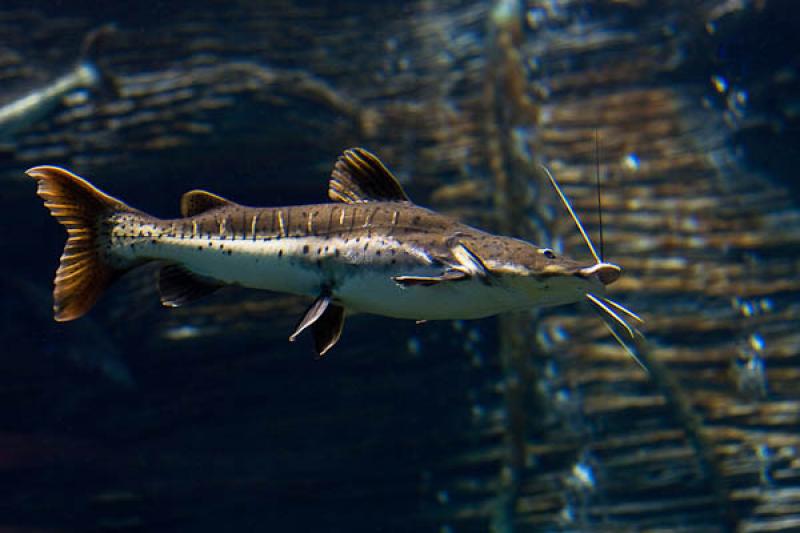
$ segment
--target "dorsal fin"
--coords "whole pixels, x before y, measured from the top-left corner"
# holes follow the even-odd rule
[[[181,215],[184,217],[194,216],[207,211],[220,207],[238,205],[233,202],[207,191],[199,190],[193,190],[185,193],[181,199]]]
[[[360,203],[372,201],[409,201],[409,199],[398,181],[376,156],[362,148],[353,148],[345,151],[338,159],[333,170],[329,185],[328,195],[331,200],[347,203]]]

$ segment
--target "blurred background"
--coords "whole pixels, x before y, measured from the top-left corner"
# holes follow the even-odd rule
[[[800,531],[800,215],[796,171],[800,158],[800,12],[790,0],[419,0],[406,2],[255,0],[220,2],[49,2],[4,0],[0,9],[0,270],[0,532],[128,531]],[[66,166],[127,203],[158,216],[177,216],[181,193],[200,187],[252,206],[326,202],[326,182],[337,155],[350,146],[363,146],[379,155],[401,180],[413,200],[486,229],[527,239],[581,258],[589,253],[538,167],[545,163],[557,177],[597,241],[596,175],[602,184],[605,257],[627,269],[610,295],[643,316],[654,369],[648,375],[615,343],[596,316],[580,305],[470,322],[413,323],[368,316],[355,316],[333,354],[315,362],[308,338],[289,345],[286,338],[308,302],[293,297],[231,289],[179,310],[160,308],[152,269],[130,273],[85,318],[64,325],[52,321],[51,283],[66,235],[42,206],[24,169],[44,163]],[[81,65],[91,67],[90,79],[75,77]]]

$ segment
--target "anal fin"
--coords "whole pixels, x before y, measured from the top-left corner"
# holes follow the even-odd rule
[[[344,324],[345,311],[344,307],[335,304],[331,304],[326,311],[314,324],[312,328],[312,332],[314,337],[315,349],[320,358],[324,356],[337,343],[341,336]]]
[[[333,303],[330,295],[322,295],[314,301],[302,318],[289,339],[292,343],[307,328],[311,327],[315,343],[315,349],[319,357],[323,356],[334,346],[341,336],[344,322],[344,307]]]
[[[224,285],[208,280],[197,275],[176,264],[168,264],[161,268],[158,275],[158,286],[162,305],[169,307],[178,307],[208,295],[214,292]]]

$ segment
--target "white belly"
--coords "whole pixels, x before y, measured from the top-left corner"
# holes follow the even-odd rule
[[[193,273],[227,283],[258,289],[317,297],[324,287],[330,287],[334,298],[351,312],[362,312],[398,318],[424,320],[481,318],[510,310],[529,307],[531,303],[517,292],[501,286],[487,285],[476,279],[444,282],[436,285],[403,287],[393,281],[392,277],[413,275],[432,276],[442,274],[439,269],[422,265],[360,265],[343,258],[335,261],[330,252],[317,254],[315,246],[304,249],[310,242],[304,239],[284,239],[268,241],[234,240],[180,239],[162,237],[157,240],[137,239],[132,248],[129,241],[115,251],[123,257],[159,259],[181,264]]]
[[[321,270],[308,265],[308,261],[298,259],[298,252],[302,258],[302,244],[293,239],[267,241],[190,239],[162,238],[158,240],[138,239],[132,249],[129,243],[116,252],[127,258],[141,258],[165,260],[179,264],[196,274],[226,283],[247,287],[301,295],[318,296],[323,282]]]
[[[444,282],[436,285],[402,287],[390,279],[394,275],[407,275],[415,273],[401,272],[388,274],[366,271],[346,279],[335,290],[335,296],[350,310],[398,318],[422,320],[471,319],[494,315],[506,311],[529,307],[529,302],[502,287],[487,285],[476,279]]]

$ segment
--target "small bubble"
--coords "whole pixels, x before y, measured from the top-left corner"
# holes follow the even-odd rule
[[[591,466],[583,462],[579,462],[573,466],[572,474],[579,487],[590,490],[595,488],[595,477]]]
[[[746,91],[742,90],[738,90],[735,94],[735,99],[736,103],[740,106],[746,106],[748,99],[748,94]]]
[[[749,343],[752,349],[757,352],[762,352],[764,349],[765,343],[762,337],[759,334],[755,333],[750,335],[749,339]]]
[[[764,459],[768,459],[771,457],[771,453],[768,447],[764,444],[760,444],[756,446],[756,453],[759,458],[763,460]]]
[[[555,401],[560,404],[568,404],[571,400],[571,392],[567,389],[559,389],[555,395]]]
[[[547,17],[546,11],[541,8],[533,8],[529,9],[526,15],[526,21],[528,25],[531,29],[536,29],[546,21]]]
[[[546,379],[552,381],[559,377],[560,373],[556,362],[551,359],[546,363],[544,371],[544,375]]]
[[[711,78],[711,82],[713,86],[717,92],[722,93],[726,92],[728,88],[728,84],[726,80],[722,77],[718,75],[713,75]]]
[[[756,455],[761,463],[759,471],[759,480],[762,485],[770,485],[772,482],[771,473],[770,473],[772,462],[772,454],[768,446],[764,444],[760,444],[755,447]]]
[[[167,329],[163,334],[164,337],[169,340],[182,340],[194,338],[202,334],[202,331],[198,327],[191,325],[183,325]]]
[[[759,356],[758,352],[744,347],[739,354],[738,360],[734,362],[733,368],[736,381],[736,385],[739,392],[751,400],[757,400],[765,398],[767,394],[767,380],[765,370],[764,360]]]
[[[635,153],[628,153],[623,159],[622,165],[628,170],[633,171],[638,171],[640,168],[640,161],[638,157]]]
[[[568,523],[572,523],[576,520],[574,509],[572,503],[567,503],[562,509],[560,513],[560,518],[563,522]]]
[[[421,351],[421,343],[418,337],[411,337],[407,342],[407,350],[409,354],[416,356],[420,355]]]

